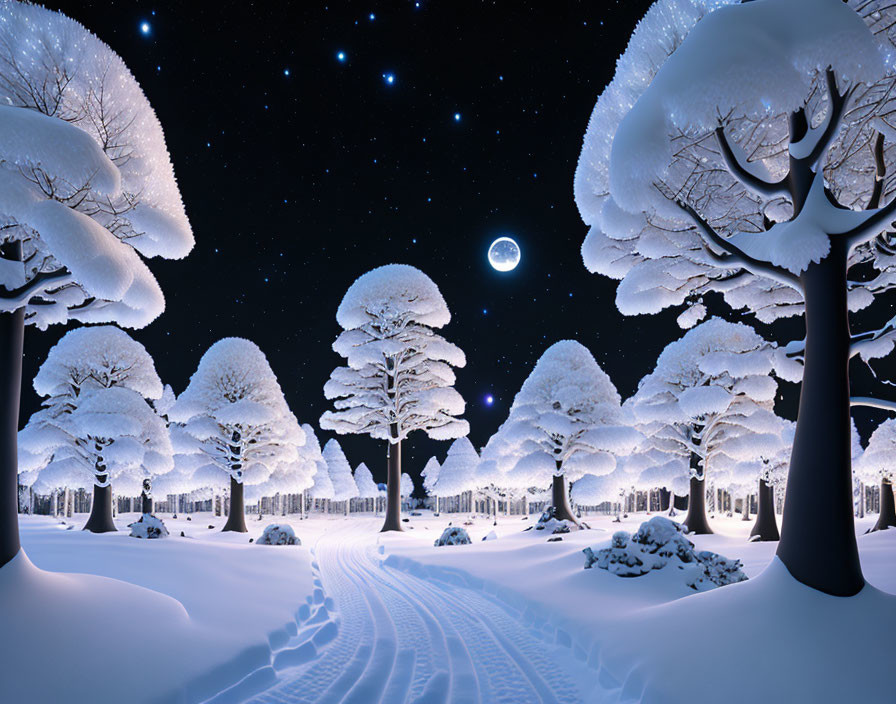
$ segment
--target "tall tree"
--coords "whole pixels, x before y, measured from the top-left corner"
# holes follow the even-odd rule
[[[462,437],[455,440],[449,448],[446,458],[441,465],[433,489],[434,495],[446,497],[460,496],[464,493],[473,489],[475,474],[480,463],[480,457],[473,445],[467,437]]]
[[[129,327],[143,327],[164,310],[163,294],[142,257],[182,258],[192,249],[193,239],[166,149],[161,126],[131,72],[109,47],[72,19],[33,4],[10,1],[0,5],[0,190],[0,434],[0,566],[5,565],[20,549],[16,509],[18,420],[24,328],[27,323],[42,328],[73,319],[89,322],[116,322]]]
[[[515,397],[507,419],[499,432],[513,449],[505,449],[506,453],[520,457],[512,473],[524,473],[536,485],[553,487],[551,509],[554,518],[578,523],[569,505],[568,482],[573,482],[587,473],[597,475],[608,474],[616,468],[616,454],[626,455],[638,446],[642,436],[629,425],[618,393],[610,378],[599,366],[587,348],[573,340],[561,340],[545,351]]]
[[[434,513],[439,514],[438,499],[438,495],[433,491],[436,484],[440,470],[440,464],[434,455],[427,462],[421,472],[421,476],[423,481],[423,487],[427,495],[435,501]]]
[[[324,388],[325,397],[334,400],[335,410],[324,412],[320,427],[342,433],[366,434],[388,442],[388,502],[383,531],[401,531],[401,442],[413,431],[422,430],[431,438],[445,440],[465,436],[469,431],[468,422],[457,417],[464,412],[465,402],[454,388],[455,376],[452,367],[464,367],[466,360],[462,351],[434,331],[450,322],[450,312],[438,288],[428,276],[412,266],[392,264],[368,271],[350,286],[337,311],[337,321],[343,329],[332,348],[346,360],[348,366],[336,368]]]
[[[340,445],[336,439],[330,439],[323,448],[323,455],[334,491],[333,500],[344,503],[344,513],[348,516],[350,500],[359,496],[358,488],[353,477],[351,467]]]
[[[71,473],[90,476],[93,492],[91,514],[83,529],[95,532],[115,531],[112,513],[112,480],[126,473],[131,475],[131,489],[146,477],[164,473],[172,469],[172,451],[165,423],[149,402],[163,397],[163,388],[151,357],[144,347],[114,325],[79,328],[68,332],[50,351],[33,382],[35,391],[44,398],[42,410],[33,414],[19,438],[21,449],[30,456],[29,469],[41,468],[40,474],[44,484],[74,479]],[[123,414],[120,426],[114,429],[102,410],[103,402]],[[113,388],[127,393],[104,393]]]
[[[620,279],[616,303],[625,314],[652,313],[669,306],[687,305],[680,322],[690,326],[706,313],[702,295],[715,290],[732,308],[749,310],[765,323],[790,315],[805,315],[806,337],[789,345],[789,352],[805,363],[799,415],[789,473],[778,555],[796,580],[833,595],[852,595],[864,586],[854,532],[850,472],[850,404],[881,405],[876,399],[850,398],[848,363],[852,356],[877,357],[892,350],[894,327],[851,334],[848,313],[866,308],[896,283],[894,236],[889,230],[894,215],[893,141],[894,73],[886,56],[893,53],[896,11],[889,3],[861,0],[780,0],[772,2],[661,0],[646,14],[617,65],[616,76],[597,101],[588,129],[576,176],[576,202],[590,230],[582,249],[587,268]]]
[[[643,446],[656,454],[657,464],[688,476],[690,483],[688,514],[683,522],[691,532],[698,534],[712,533],[705,511],[706,478],[714,463],[728,464],[734,445],[744,442],[739,437],[752,415],[762,411],[771,413],[778,383],[769,375],[783,355],[748,326],[713,318],[688,331],[682,338],[668,345],[658,357],[654,370],[640,381],[637,392],[629,402],[637,421],[637,426],[647,439]]]
[[[305,443],[305,435],[286,403],[281,388],[262,351],[252,342],[239,338],[224,338],[211,346],[203,356],[187,387],[170,409],[169,418],[183,424],[183,433],[194,441],[193,453],[205,461],[194,472],[197,485],[226,487],[225,478],[229,479],[230,513],[222,531],[247,532],[244,510],[244,484],[262,484],[278,469],[298,460],[298,448]]]

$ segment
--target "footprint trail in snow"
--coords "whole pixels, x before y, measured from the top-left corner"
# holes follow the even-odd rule
[[[314,650],[301,644],[280,652],[297,652],[294,663],[282,654],[274,655],[276,678],[269,689],[249,700],[255,704],[402,704],[541,704],[570,704],[583,701],[579,686],[583,674],[569,651],[559,648],[544,635],[526,626],[514,610],[473,589],[426,580],[382,564],[374,536],[361,536],[338,529],[321,538],[314,552],[330,610],[324,608],[333,642]],[[299,643],[305,623],[293,641]],[[303,660],[302,648],[305,656],[316,656],[316,660]]]

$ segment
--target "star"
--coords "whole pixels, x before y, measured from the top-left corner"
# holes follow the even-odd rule
[[[394,84],[395,80],[395,75],[392,73],[384,73],[383,78],[386,84],[390,85]]]
[[[486,405],[491,406],[494,404],[494,397],[490,394],[485,396],[485,401]]]
[[[290,76],[290,71],[287,67],[283,72],[284,76]]]
[[[149,22],[143,20],[139,27],[140,31],[143,35],[148,36],[151,32],[151,26]]]
[[[454,118],[455,122],[459,122],[461,119],[461,115],[459,112],[455,112],[457,113],[454,113]]]
[[[338,51],[336,55],[337,60],[341,63],[345,62],[347,58],[345,52],[343,51]]]

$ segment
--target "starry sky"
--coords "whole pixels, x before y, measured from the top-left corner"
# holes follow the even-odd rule
[[[197,244],[187,260],[150,262],[169,301],[166,313],[136,336],[153,356],[162,379],[180,394],[206,348],[224,336],[253,339],[266,354],[296,417],[315,426],[327,405],[321,388],[340,359],[329,347],[339,331],[334,312],[352,280],[375,266],[399,261],[419,267],[438,284],[454,316],[442,333],[467,353],[467,367],[458,371],[457,387],[466,400],[473,444],[482,446],[505,418],[512,398],[543,351],[558,339],[573,338],[588,346],[625,398],[650,370],[662,346],[681,335],[672,310],[658,316],[623,318],[614,306],[615,282],[586,272],[578,252],[586,231],[574,205],[572,183],[581,142],[595,99],[613,76],[615,61],[649,2],[472,2],[466,0],[324,3],[305,1],[244,3],[46,2],[83,23],[119,53],[141,83],[162,124]],[[31,329],[27,332],[22,424],[39,403],[29,381],[64,330],[57,326],[44,333]],[[385,479],[385,449],[380,442],[357,436],[339,438],[353,466],[364,460],[381,482]],[[497,273],[485,258],[490,241],[505,234],[517,239],[523,259],[513,273]],[[404,444],[404,468],[416,478],[431,453],[442,459],[448,447],[418,433]]]

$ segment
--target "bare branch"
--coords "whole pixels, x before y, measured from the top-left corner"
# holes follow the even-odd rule
[[[768,182],[751,172],[746,164],[742,163],[734,153],[724,131],[724,126],[716,127],[715,134],[725,163],[730,173],[742,183],[745,187],[759,195],[767,197],[788,193],[786,178],[774,183]]]
[[[729,258],[726,263],[735,264],[747,269],[752,273],[769,277],[778,282],[802,292],[802,286],[798,277],[784,268],[775,265],[755,258],[748,254],[720,235],[686,202],[678,201],[678,206],[687,213],[695,223],[705,239],[728,254]]]

